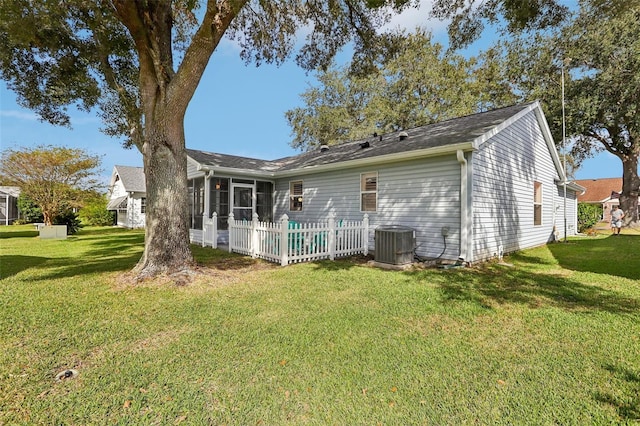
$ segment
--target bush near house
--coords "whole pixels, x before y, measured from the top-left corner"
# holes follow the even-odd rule
[[[602,206],[586,203],[578,203],[578,229],[581,233],[593,227],[597,222],[601,220],[602,216]]]
[[[83,207],[79,210],[78,216],[83,225],[92,226],[108,226],[114,224],[114,213],[107,210],[108,199],[102,194],[101,196],[93,198],[85,203]]]

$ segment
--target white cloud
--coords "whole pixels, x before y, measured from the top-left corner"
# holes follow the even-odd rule
[[[391,29],[400,28],[412,31],[417,27],[421,27],[427,29],[433,34],[442,33],[446,32],[448,21],[441,21],[430,16],[433,0],[420,0],[417,8],[413,7],[409,7],[401,14],[394,15],[384,29]]]
[[[35,113],[15,110],[0,110],[0,117],[16,118],[17,119],[31,121],[39,121],[39,117]]]

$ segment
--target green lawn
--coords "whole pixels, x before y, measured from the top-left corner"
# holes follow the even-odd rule
[[[107,424],[352,425],[533,424],[537,425],[640,424],[640,235],[586,237],[527,251],[504,258],[513,267],[495,264],[465,269],[436,269],[395,272],[370,268],[360,259],[281,267],[214,250],[192,247],[199,263],[211,273],[191,285],[180,287],[165,283],[125,284],[118,276],[134,266],[142,250],[143,232],[106,228],[87,229],[64,241],[39,240],[32,227],[0,227],[0,424]],[[78,377],[55,382],[56,374],[66,369],[78,370]]]

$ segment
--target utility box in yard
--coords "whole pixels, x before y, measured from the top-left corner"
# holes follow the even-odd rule
[[[412,263],[414,258],[415,238],[415,230],[408,227],[396,225],[391,225],[387,226],[380,226],[375,231],[375,262],[386,263],[396,265],[402,265]]]

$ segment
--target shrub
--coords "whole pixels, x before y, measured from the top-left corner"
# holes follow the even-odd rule
[[[53,220],[53,225],[67,225],[67,235],[72,235],[78,232],[82,226],[77,214],[70,210],[67,211],[56,216]]]
[[[597,205],[585,203],[578,203],[578,229],[580,233],[592,227],[601,219],[602,215],[602,207]]]
[[[78,215],[83,225],[96,226],[108,226],[113,224],[114,222],[113,212],[107,211],[107,204],[108,202],[105,196],[101,196],[93,199],[86,203],[80,210]]]

